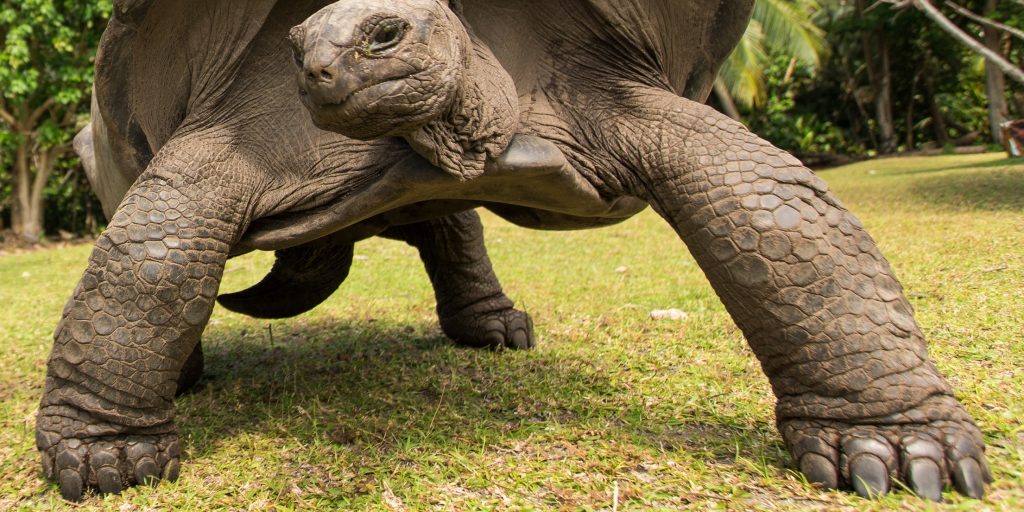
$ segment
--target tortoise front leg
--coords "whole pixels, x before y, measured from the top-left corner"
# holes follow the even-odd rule
[[[55,334],[55,343],[49,359],[45,389],[37,419],[37,443],[46,477],[58,481],[62,495],[68,500],[80,500],[86,487],[94,486],[104,493],[117,493],[125,486],[178,477],[180,452],[173,399],[184,363],[195,348],[209,318],[230,247],[244,227],[248,213],[242,209],[252,192],[241,184],[247,182],[211,173],[236,165],[222,160],[214,166],[199,163],[191,150],[167,151],[159,154],[122,203],[92,253],[87,270],[66,307]]]
[[[528,314],[514,308],[514,303],[504,294],[486,251],[482,224],[477,212],[470,210],[433,220],[389,229],[381,235],[404,241],[417,248],[435,290],[439,320],[444,333],[455,342],[470,347],[529,349],[534,347],[533,323]]]
[[[609,144],[634,175],[626,178],[635,195],[648,199],[684,240],[759,359],[777,397],[777,425],[799,468],[810,480],[828,488],[847,487],[866,497],[883,494],[892,488],[891,477],[904,482],[919,495],[939,501],[944,484],[951,482],[964,495],[980,497],[989,478],[981,433],[928,358],[925,341],[889,265],[859,221],[828,191],[826,184],[794,158],[752,134],[746,128],[707,107],[661,91],[637,88],[625,107],[626,116],[611,130]]]

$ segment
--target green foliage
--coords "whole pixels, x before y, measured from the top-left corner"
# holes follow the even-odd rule
[[[88,110],[93,78],[93,58],[102,31],[111,12],[111,0],[5,0],[0,6],[0,133],[0,222],[3,226],[9,223],[16,177],[13,173],[14,153],[19,145],[33,155],[30,159],[32,176],[37,172],[34,156],[49,148],[67,148]],[[62,149],[56,168],[46,187],[46,199],[50,201],[50,208],[46,212],[48,231],[66,230],[80,232],[86,228],[81,210],[91,201],[91,193],[82,178],[66,179],[78,161],[70,151]]]
[[[86,236],[95,235],[104,217],[101,205],[93,193],[77,157],[62,159],[56,172],[47,184],[45,192],[47,203],[44,219],[44,228],[47,233],[58,234],[62,231]]]
[[[815,69],[805,64],[798,64],[788,73],[791,62],[787,55],[776,53],[765,70],[765,88],[767,100],[762,108],[749,110],[746,119],[752,130],[779,146],[799,154],[816,153],[862,154],[865,150],[849,138],[841,126],[836,123],[835,102],[823,97],[818,101],[813,97],[818,93]]]
[[[0,93],[5,103],[12,109],[19,107],[37,107],[49,99],[61,105],[75,105],[81,103],[89,94],[93,77],[91,61],[100,35],[111,10],[111,0],[6,0],[0,7],[0,32],[4,45],[0,51]],[[52,125],[44,127],[44,140],[55,144],[67,140],[68,135]]]
[[[800,62],[816,68],[822,57],[827,54],[823,31],[812,21],[812,15],[818,8],[817,0],[757,0],[752,15],[752,20],[737,47],[723,65],[720,76],[736,101],[743,106],[761,106],[767,98],[765,71],[770,62],[769,54],[773,52],[790,54]]]
[[[768,49],[760,55],[743,45],[729,62],[752,62],[761,66],[760,82],[747,76],[747,87],[762,86],[764,102],[746,103],[743,96],[737,96],[738,103],[746,106],[743,117],[754,130],[785,149],[801,153],[832,153],[873,154],[879,136],[874,101],[865,52],[865,38],[872,39],[883,33],[889,52],[893,121],[900,146],[904,151],[930,146],[938,147],[951,140],[969,141],[972,135],[988,133],[985,75],[979,57],[953,39],[915,9],[898,10],[882,3],[858,16],[854,1],[820,0],[809,17],[825,36],[825,56],[817,67],[794,48],[764,43],[770,36],[765,24],[752,25],[751,33],[762,41],[758,47]],[[1024,11],[1004,0],[992,17],[1011,26],[1024,26]],[[1011,117],[1024,117],[1024,91],[1011,82],[1007,84],[1011,99]],[[1012,61],[1024,63],[1024,43],[1006,38],[1006,47]],[[952,16],[970,33],[981,35],[978,26]],[[983,12],[984,2],[960,2],[977,13]],[[733,72],[728,63],[723,69],[723,79]],[[941,120],[934,116],[932,102],[941,113]],[[757,6],[769,5],[759,0]],[[865,0],[864,7],[874,4]]]

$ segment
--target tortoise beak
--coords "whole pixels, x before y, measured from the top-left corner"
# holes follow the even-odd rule
[[[319,106],[324,105],[341,104],[364,85],[351,65],[356,64],[353,59],[354,49],[345,45],[336,44],[330,34],[313,33],[312,38],[303,23],[291,29],[287,38],[292,46],[296,64],[300,73],[299,86],[301,95]]]

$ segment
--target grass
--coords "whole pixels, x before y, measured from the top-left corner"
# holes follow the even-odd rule
[[[773,399],[759,366],[697,267],[667,225],[649,211],[613,229],[571,233],[522,231],[485,214],[491,256],[509,294],[535,318],[540,347],[531,353],[496,353],[455,348],[441,335],[434,316],[431,288],[413,250],[396,242],[373,240],[359,244],[352,276],[324,306],[299,318],[268,323],[217,310],[204,338],[209,375],[198,392],[179,401],[179,423],[184,443],[184,468],[179,483],[86,501],[81,510],[475,510],[508,509],[613,510],[616,493],[618,510],[678,509],[825,510],[1019,510],[1024,508],[1024,200],[1024,166],[992,155],[877,160],[821,173],[878,240],[910,294],[935,359],[985,433],[996,482],[983,503],[948,494],[946,505],[927,504],[903,493],[874,502],[811,488],[796,474],[773,425]],[[39,476],[32,426],[53,328],[88,258],[89,246],[0,256],[0,509],[70,509]],[[270,254],[256,254],[230,262],[223,289],[238,290],[258,280],[271,263]],[[652,321],[650,310],[680,308],[690,315],[683,321]]]

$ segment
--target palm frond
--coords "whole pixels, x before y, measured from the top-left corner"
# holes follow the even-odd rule
[[[767,65],[769,51],[783,52],[810,66],[818,67],[827,50],[823,32],[813,21],[813,14],[819,10],[818,0],[757,0],[753,10],[752,19],[740,42],[723,66],[720,76],[737,103],[748,107],[760,105],[764,101],[765,91],[764,73]]]
[[[752,20],[736,48],[722,67],[720,75],[736,102],[749,107],[760,103],[763,96],[764,86],[764,80],[763,76],[768,57],[765,49],[764,40],[765,36],[760,23],[756,20]]]
[[[817,67],[826,51],[824,32],[812,22],[812,15],[819,7],[816,0],[756,0],[752,18],[760,23],[764,36],[764,43],[766,47],[789,54],[806,64]]]

